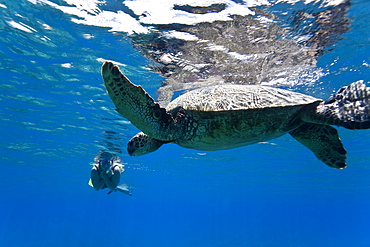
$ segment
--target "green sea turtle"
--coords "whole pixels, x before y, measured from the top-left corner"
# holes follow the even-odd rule
[[[132,138],[128,144],[128,153],[133,156],[146,154],[156,150],[164,143],[175,143],[183,147],[201,150],[217,150],[228,149],[270,140],[288,133],[308,148],[324,163],[335,168],[346,168],[346,152],[339,138],[337,130],[329,125],[342,126],[349,129],[365,129],[370,128],[370,88],[359,81],[343,87],[326,101],[298,93],[271,87],[256,85],[235,85],[229,84],[213,86],[192,90],[176,98],[164,108],[157,103],[145,92],[143,88],[130,82],[128,78],[121,73],[118,67],[109,62],[105,62],[102,67],[102,75],[107,92],[121,115],[130,120],[132,124],[142,131]]]

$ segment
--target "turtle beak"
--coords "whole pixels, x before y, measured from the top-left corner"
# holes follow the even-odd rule
[[[135,156],[133,154],[135,150],[132,146],[128,145],[127,149],[128,153],[130,156]]]
[[[135,144],[130,140],[127,144],[127,150],[129,155],[132,156],[138,156],[136,152],[136,155],[135,153],[137,150],[137,148],[135,148]]]

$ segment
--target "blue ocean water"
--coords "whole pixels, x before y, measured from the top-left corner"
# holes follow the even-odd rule
[[[139,131],[116,112],[113,104],[105,91],[100,74],[101,62],[107,59],[120,62],[121,68],[131,80],[142,85],[153,97],[165,78],[147,69],[152,63],[133,42],[127,31],[110,32],[111,26],[79,23],[73,20],[87,13],[99,13],[94,4],[99,8],[126,12],[133,15],[120,1],[66,1],[9,0],[0,2],[0,76],[1,80],[0,109],[1,120],[0,165],[1,172],[0,189],[0,246],[126,246],[130,247],[167,246],[370,246],[370,135],[370,131],[353,131],[337,128],[348,153],[348,169],[336,170],[324,165],[307,149],[287,135],[269,142],[230,150],[211,152],[184,149],[172,144],[167,144],[157,151],[144,156],[130,157],[126,151],[126,142]],[[370,81],[370,32],[368,28],[369,2],[365,0],[353,0],[346,14],[350,26],[317,60],[316,66],[322,70],[323,76],[311,86],[297,88],[316,97],[326,98],[340,87],[358,80]],[[118,193],[107,195],[105,191],[96,191],[87,185],[91,168],[90,164],[99,151],[104,149],[115,150],[126,164],[126,171],[120,180],[133,188],[133,197]],[[304,6],[308,2],[271,1],[271,12],[285,19],[283,12]],[[313,14],[320,3],[308,7]]]

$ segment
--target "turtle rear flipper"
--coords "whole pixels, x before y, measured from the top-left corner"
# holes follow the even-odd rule
[[[343,146],[339,138],[338,133],[336,129],[330,126],[311,123],[304,123],[303,125],[293,131],[289,132],[294,138],[312,151],[318,159],[322,161],[327,165],[331,167],[341,169],[346,167],[346,151]]]
[[[307,115],[303,117],[303,121],[341,126],[350,129],[370,129],[370,87],[367,87],[362,81],[358,81],[341,88],[331,97],[317,106],[315,113]]]

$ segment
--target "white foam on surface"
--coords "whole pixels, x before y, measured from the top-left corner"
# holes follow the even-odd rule
[[[347,0],[277,0],[275,4],[281,3],[282,2],[292,4],[294,4],[298,2],[303,2],[305,4],[317,3],[321,2],[323,7],[334,6],[338,5],[345,2]]]
[[[149,29],[143,26],[136,20],[129,15],[121,11],[114,12],[108,11],[103,11],[96,15],[92,15],[87,13],[80,13],[83,15],[77,15],[83,19],[72,18],[72,21],[79,24],[89,25],[103,27],[108,27],[112,28],[108,31],[119,31],[128,33],[130,35],[134,33],[149,33]]]
[[[114,12],[110,11],[100,11],[98,5],[99,1],[93,0],[69,0],[68,3],[75,6],[61,6],[47,0],[27,0],[34,4],[44,4],[48,5],[65,13],[72,15],[71,20],[76,23],[80,24],[96,26],[101,27],[108,27],[112,28],[108,31],[119,31],[124,32],[128,34],[139,33],[148,33],[149,29],[141,25],[136,19],[125,13],[121,11]]]
[[[200,39],[195,35],[186,32],[176,31],[169,31],[165,33],[164,32],[164,36],[168,38],[173,38],[180,39],[188,41],[196,41]]]
[[[21,22],[16,22],[13,20],[8,20],[10,21],[6,21],[8,25],[19,30],[29,33],[38,32],[35,29]]]
[[[141,0],[123,1],[123,4],[129,8],[139,18],[137,19],[121,11],[110,11],[100,10],[99,5],[103,5],[106,1],[96,0],[64,0],[70,6],[62,6],[54,3],[48,0],[27,0],[34,4],[46,4],[67,14],[72,15],[71,20],[76,23],[86,25],[112,28],[108,31],[126,32],[129,35],[136,33],[149,33],[151,28],[147,25],[162,24],[181,24],[192,25],[203,22],[226,21],[231,20],[231,15],[239,15],[243,16],[256,14],[249,8],[259,6],[266,6],[283,2],[293,4],[297,2],[303,2],[306,4],[319,2],[316,0],[280,0],[276,1],[268,0],[245,0],[241,3],[236,3],[230,0]],[[176,9],[176,6],[207,7],[215,4],[221,4],[226,7],[218,13],[214,12],[201,14],[197,13],[191,13],[184,10]],[[186,40],[195,40],[198,38],[187,34],[179,32],[167,33],[176,38],[180,38]],[[322,6],[329,6],[337,5],[344,2],[344,0],[324,0]],[[23,31],[30,32],[29,28],[20,25],[11,21],[10,25]],[[6,6],[1,5],[0,7],[6,8]],[[265,22],[271,21],[266,18]]]
[[[224,21],[231,20],[230,15],[254,15],[254,11],[250,10],[249,7],[269,4],[268,1],[249,1],[244,4],[239,4],[229,0],[201,0],[197,1],[187,0],[136,0],[134,1],[125,1],[124,4],[132,10],[136,15],[140,16],[140,22],[147,24],[170,24],[174,23],[192,25],[203,22]],[[210,6],[213,4],[223,4],[226,6],[224,10],[216,13],[207,13],[203,14],[191,13],[187,12],[188,11],[173,9],[177,6],[182,6],[205,7]]]

